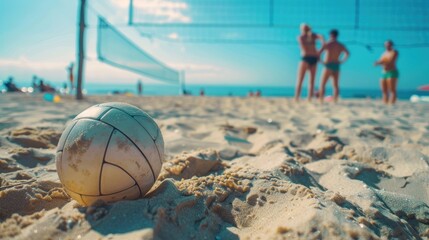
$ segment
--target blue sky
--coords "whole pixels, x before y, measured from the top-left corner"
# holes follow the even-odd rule
[[[87,83],[135,83],[138,78],[148,83],[156,83],[156,81],[98,62],[95,50],[96,46],[96,16],[92,8],[101,13],[139,46],[152,55],[173,68],[185,70],[187,83],[200,84],[261,85],[270,86],[295,86],[296,71],[300,56],[297,44],[273,45],[206,44],[172,43],[159,40],[143,38],[135,28],[126,27],[128,8],[128,0],[88,0],[91,7],[88,11],[87,60],[85,75]],[[0,0],[0,79],[4,80],[9,76],[14,76],[20,85],[30,85],[31,77],[35,74],[55,84],[65,83],[67,75],[65,68],[71,61],[75,61],[77,0]],[[205,20],[209,21],[241,23],[245,21],[258,24],[267,15],[255,13],[259,9],[265,9],[258,6],[248,7],[261,1],[247,0],[247,7],[239,14],[213,14],[208,17],[206,12],[189,2],[162,0],[135,0],[136,10],[135,17],[136,21],[192,22]],[[348,88],[378,88],[381,69],[373,67],[373,63],[383,51],[382,45],[375,45],[372,53],[362,46],[350,45],[351,59],[343,66],[341,85]],[[401,75],[399,83],[399,89],[413,89],[421,85],[429,83],[426,70],[429,65],[429,48],[399,48],[400,54],[398,64]],[[347,27],[352,21],[349,15],[351,1],[347,0],[337,7],[344,10],[337,16],[333,16],[329,9],[318,15],[312,11],[312,18],[302,13],[301,6],[295,6],[295,12],[285,13],[288,8],[277,7],[275,20],[297,25],[296,29],[288,30],[288,33],[274,33],[272,37],[293,40],[299,32],[297,24],[302,21],[315,22],[325,21],[328,28],[337,21],[340,27]],[[195,37],[207,33],[201,30],[190,31],[186,37],[179,31],[172,29],[168,36],[175,38]],[[228,6],[233,12],[245,6],[243,0],[237,0]],[[262,31],[241,30],[240,35],[260,37]],[[369,11],[365,16],[369,19],[365,24],[370,24],[378,13]],[[373,37],[366,36],[366,40],[380,42],[380,36],[384,38],[383,32]],[[351,34],[345,33],[340,36],[340,40],[350,38]],[[319,31],[315,31],[326,36],[329,29],[325,28]],[[392,20],[392,24],[408,27],[401,22]],[[406,39],[408,34],[404,33],[400,40]]]

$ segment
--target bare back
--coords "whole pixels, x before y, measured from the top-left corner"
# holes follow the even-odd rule
[[[323,49],[326,53],[324,58],[324,62],[326,63],[335,62],[340,62],[340,57],[343,52],[347,52],[347,50],[344,45],[337,41],[331,41],[327,42],[323,48]]]
[[[300,43],[301,55],[304,56],[317,56],[318,54],[318,52],[316,48],[316,43],[317,35],[313,33],[310,35],[301,35],[298,37],[299,45]]]

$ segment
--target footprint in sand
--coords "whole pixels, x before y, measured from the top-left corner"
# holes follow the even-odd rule
[[[0,122],[0,131],[1,131],[5,129],[13,128],[17,126],[18,126],[19,123],[15,121],[4,121]]]
[[[8,138],[10,141],[23,147],[34,148],[55,148],[58,142],[61,135],[61,132],[54,130],[50,128],[42,127],[36,128],[24,127],[26,128],[16,129],[11,131]]]
[[[22,148],[18,149],[14,149],[11,158],[15,160],[17,163],[26,168],[33,168],[35,167],[47,165],[53,162],[55,158],[54,154],[44,152],[40,150],[34,149],[27,149]]]

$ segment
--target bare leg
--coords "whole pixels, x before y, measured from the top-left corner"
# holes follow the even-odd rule
[[[392,78],[387,81],[389,87],[390,95],[390,102],[391,104],[395,104],[397,97],[396,88],[397,84],[397,80],[396,78]]]
[[[308,93],[308,101],[310,102],[312,100],[314,92],[314,88],[315,78],[317,66],[317,64],[313,64],[315,65],[309,66],[310,73],[310,77]]]
[[[383,103],[387,104],[388,102],[388,91],[387,80],[383,80],[383,79],[380,81],[382,93],[382,97]]]
[[[334,72],[332,73],[333,79],[333,88],[334,102],[337,103],[339,94],[339,72]]]
[[[307,63],[303,62],[302,61],[299,65],[298,70],[297,82],[295,94],[295,101],[299,101],[301,93],[302,83],[304,79],[305,75],[305,72],[307,68]]]
[[[323,103],[325,94],[325,87],[327,82],[329,78],[329,74],[328,70],[324,69],[324,71],[323,71],[320,85],[319,96],[320,94],[319,99],[322,104]]]

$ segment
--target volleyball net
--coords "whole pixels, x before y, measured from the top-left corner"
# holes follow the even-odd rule
[[[296,36],[299,32],[299,24],[304,22],[312,26],[314,32],[326,35],[329,30],[334,28],[340,31],[342,41],[352,44],[373,45],[380,45],[387,39],[392,39],[398,46],[409,47],[424,47],[429,46],[429,0],[285,0],[130,0],[129,23],[133,26],[144,36],[170,42],[197,43],[286,44],[296,44]]]
[[[315,33],[327,35],[330,29],[338,29],[340,33],[340,41],[349,44],[363,45],[370,49],[377,46],[382,46],[387,39],[393,40],[396,46],[404,47],[429,47],[429,0],[275,0],[129,0],[129,20],[127,26],[135,28],[143,37],[173,43],[254,44],[277,44],[284,45],[297,44],[296,37],[300,32],[299,25],[304,22],[310,25]],[[179,83],[180,73],[159,61],[132,42],[112,25],[99,16],[98,25],[97,52],[99,61],[168,83]]]
[[[169,83],[179,83],[179,72],[162,63],[146,52],[139,47],[111,25],[103,18],[99,17],[98,19],[97,36],[97,54],[99,61],[106,63],[113,66],[127,70],[158,80]]]

